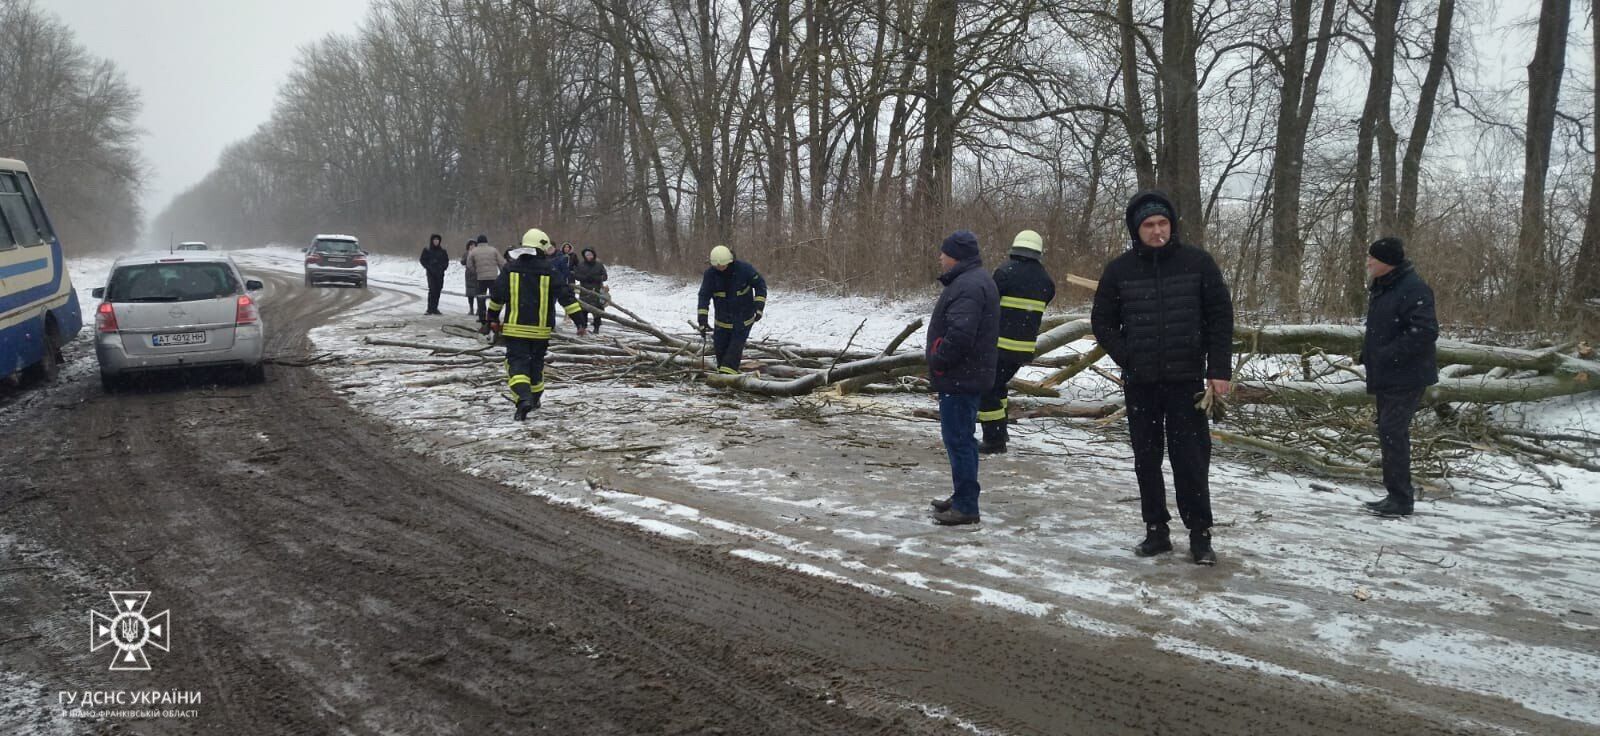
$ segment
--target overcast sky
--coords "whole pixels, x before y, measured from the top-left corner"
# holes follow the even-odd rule
[[[59,16],[92,53],[115,62],[142,96],[143,155],[152,170],[143,199],[146,217],[154,217],[176,195],[211,171],[223,147],[249,135],[270,116],[277,90],[298,56],[298,49],[331,33],[352,31],[364,16],[369,0],[40,0],[38,6]]]

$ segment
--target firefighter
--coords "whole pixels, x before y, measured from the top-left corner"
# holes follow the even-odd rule
[[[552,272],[549,256],[554,252],[553,244],[542,230],[530,229],[522,237],[521,246],[510,252],[511,261],[490,288],[488,306],[491,329],[502,337],[505,349],[509,388],[516,397],[515,421],[524,421],[530,412],[539,407],[545,384],[543,378],[544,361],[559,306],[581,330],[586,327],[587,317],[568,285]]]
[[[710,304],[715,304],[715,328],[713,340],[719,374],[738,374],[744,347],[753,325],[761,320],[766,303],[766,285],[760,274],[747,262],[736,260],[731,250],[725,245],[719,245],[710,250],[709,266],[704,273],[698,296],[698,325],[702,334],[709,330]]]
[[[1000,297],[1000,331],[997,369],[993,386],[981,396],[978,418],[983,430],[979,454],[1004,454],[1008,442],[1007,421],[1008,404],[1007,385],[1020,369],[1032,360],[1043,313],[1055,296],[1055,284],[1040,261],[1042,254],[1042,237],[1034,230],[1022,230],[1014,239],[1008,261],[997,268],[993,275]]]

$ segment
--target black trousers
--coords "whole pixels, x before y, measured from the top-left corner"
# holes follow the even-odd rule
[[[1419,407],[1425,388],[1402,391],[1380,393],[1376,395],[1377,419],[1380,444],[1383,481],[1389,495],[1403,499],[1407,503],[1414,503],[1415,492],[1411,482],[1409,429],[1412,419]]]
[[[444,272],[430,271],[427,274],[428,293],[427,312],[437,312],[444,282]]]
[[[1007,440],[1008,383],[1023,365],[1001,359],[998,363],[995,381],[988,391],[984,392],[980,397],[978,418],[983,428],[983,441],[987,443],[997,443],[1004,444]]]
[[[713,333],[713,344],[719,372],[737,373],[742,360],[742,355],[752,326],[740,321],[735,321],[732,328],[717,326]]]
[[[519,400],[528,399],[543,392],[545,387],[543,377],[544,364],[549,341],[543,340],[512,337],[504,337],[508,382],[508,386]]]
[[[1209,496],[1209,461],[1211,446],[1208,417],[1195,407],[1196,395],[1204,390],[1202,382],[1185,382],[1129,385],[1124,388],[1129,430],[1140,494],[1142,516],[1146,525],[1166,524],[1172,519],[1167,509],[1162,467],[1164,450],[1171,460],[1176,499],[1180,518],[1188,529],[1196,531],[1210,528],[1213,521]]]

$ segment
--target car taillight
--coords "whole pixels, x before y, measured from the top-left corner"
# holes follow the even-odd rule
[[[307,254],[305,261],[308,264],[316,264],[320,263],[321,259],[320,255],[312,254]]]
[[[367,259],[362,256],[358,256],[354,258],[353,263],[356,265],[364,266],[367,265]]]
[[[256,324],[259,320],[259,314],[256,306],[253,300],[248,296],[241,295],[237,298],[236,317],[236,325]]]
[[[99,305],[96,314],[96,328],[98,333],[115,333],[119,330],[116,316],[112,303],[104,302]]]

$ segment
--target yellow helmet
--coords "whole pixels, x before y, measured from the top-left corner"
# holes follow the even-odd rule
[[[521,246],[533,248],[543,253],[547,254],[553,246],[550,239],[545,232],[538,228],[534,228],[526,231],[522,237],[521,242]]]
[[[1039,260],[1042,255],[1043,245],[1042,237],[1035,230],[1022,230],[1015,236],[1010,254]]]
[[[717,245],[711,251],[709,257],[709,262],[714,266],[724,266],[732,263],[734,259],[732,251],[726,245]]]

